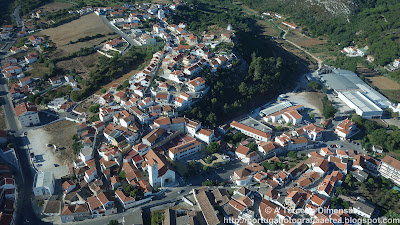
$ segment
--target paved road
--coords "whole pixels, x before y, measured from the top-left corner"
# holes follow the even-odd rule
[[[120,35],[122,37],[132,46],[141,46],[137,43],[129,36],[124,32],[123,32],[117,28],[112,24],[110,22],[106,17],[105,15],[99,15],[99,16],[108,27],[116,33]],[[126,52],[129,48],[128,48],[124,51]]]
[[[163,204],[173,202],[180,200],[183,195],[188,195],[191,190],[197,187],[188,186],[186,187],[180,187],[171,189],[167,189],[163,195],[159,197],[154,198],[153,201],[151,201],[147,203],[127,210],[127,211],[120,213],[93,219],[89,219],[84,221],[71,223],[66,223],[69,224],[73,224],[92,225],[107,224],[111,220],[117,220],[121,222],[122,222],[122,218],[127,215],[138,209],[138,207],[145,208],[152,207]],[[183,193],[179,194],[178,192],[183,189]]]
[[[16,183],[18,192],[16,202],[16,219],[15,224],[41,224],[40,218],[37,218],[33,210],[31,198],[33,193],[32,190],[34,177],[34,173],[31,166],[29,158],[28,151],[25,147],[27,144],[26,138],[22,135],[23,131],[20,126],[19,122],[15,116],[12,102],[9,96],[6,84],[4,78],[1,78],[0,83],[1,83],[0,87],[1,97],[3,101],[4,105],[3,106],[7,123],[10,130],[16,132],[11,137],[14,147],[16,156],[18,160],[20,167],[20,171],[17,172],[17,176],[15,178]]]
[[[38,218],[37,218],[33,210],[31,198],[33,193],[32,189],[33,185],[34,175],[30,162],[27,148],[25,148],[28,140],[23,135],[24,131],[21,126],[15,115],[14,108],[11,98],[8,94],[8,88],[6,84],[5,78],[0,78],[0,97],[2,101],[2,105],[9,130],[15,133],[10,137],[14,147],[16,156],[20,167],[16,174],[15,178],[17,189],[16,210],[15,224],[45,224]],[[19,17],[19,11],[20,7],[18,6],[14,11],[13,15],[16,20],[18,25],[22,25],[22,22]],[[2,50],[7,52],[13,43],[15,35]],[[0,55],[0,59],[4,58]]]

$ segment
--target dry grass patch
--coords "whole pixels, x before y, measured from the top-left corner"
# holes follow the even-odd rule
[[[62,164],[68,164],[72,162],[74,158],[72,147],[73,142],[72,138],[75,133],[76,135],[76,130],[77,124],[74,122],[73,122],[65,120],[59,122],[48,125],[43,128],[51,138],[52,144],[54,144],[60,147],[61,148],[66,148],[62,150],[60,150],[55,154]]]
[[[366,77],[367,80],[372,83],[372,85],[378,88],[378,89],[391,90],[398,90],[400,89],[400,85],[396,82],[384,76],[375,76],[373,77]]]
[[[47,4],[39,8],[41,10],[45,12],[55,12],[63,9],[67,9],[71,7],[72,7],[72,5],[71,3],[61,2],[53,2],[48,4]]]
[[[36,78],[41,78],[45,73],[50,74],[50,71],[48,67],[47,67],[42,63],[37,63],[37,62],[30,65],[32,69],[28,71],[31,75],[31,77]]]
[[[102,56],[98,53],[94,53],[87,56],[84,56],[78,57],[68,60],[57,62],[56,65],[57,67],[62,68],[66,70],[70,70],[75,69],[77,74],[83,78],[84,78],[85,74],[86,74],[90,71],[90,67],[91,67],[98,63],[99,57]]]

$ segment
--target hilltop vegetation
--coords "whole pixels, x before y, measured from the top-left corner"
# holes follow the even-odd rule
[[[301,1],[295,1],[289,4],[287,1],[263,0],[242,0],[243,3],[260,12],[269,11],[275,11],[290,16],[288,20],[305,27],[304,32],[313,36],[327,35],[334,44],[339,44],[342,46],[353,45],[353,41],[361,47],[368,45],[370,51],[375,57],[377,64],[382,66],[392,61],[400,56],[400,42],[399,38],[400,34],[400,3],[395,0],[370,0],[368,1],[354,0],[349,5],[350,13],[345,13],[334,15],[323,8],[313,5],[313,7]]]

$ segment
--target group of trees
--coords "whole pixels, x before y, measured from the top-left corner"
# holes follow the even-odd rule
[[[128,184],[123,187],[123,188],[125,192],[125,193],[130,194],[128,195],[137,200],[138,200],[144,196],[144,194],[141,188],[134,187],[130,184]]]
[[[322,115],[326,118],[331,118],[335,115],[337,110],[336,109],[333,105],[331,101],[328,98],[326,94],[322,100],[323,106],[323,111]]]
[[[91,36],[86,36],[82,38],[80,38],[76,41],[70,41],[70,44],[74,44],[79,42],[83,42],[91,40],[98,38],[104,37],[106,35],[102,34],[98,33],[100,34],[98,34]]]
[[[394,186],[392,182],[381,176],[374,177],[370,177],[366,182],[361,182],[354,179],[351,174],[347,174],[345,180],[342,184],[342,188],[336,190],[337,194],[342,194],[346,196],[356,196],[361,195],[375,204],[380,208],[381,214],[386,216],[389,218],[400,218],[400,194],[398,190],[393,189]]]
[[[355,115],[351,118],[364,133],[365,135],[362,141],[362,144],[365,149],[370,150],[373,145],[378,145],[383,147],[389,151],[392,151],[400,149],[400,131],[398,127],[394,126],[390,126],[389,130],[379,125],[374,121],[363,119],[360,115]]]

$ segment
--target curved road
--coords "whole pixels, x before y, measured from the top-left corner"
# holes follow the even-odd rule
[[[137,42],[132,39],[129,35],[124,32],[123,32],[112,24],[111,23],[106,17],[105,15],[99,15],[99,16],[106,25],[112,30],[126,40],[129,44],[129,46],[121,53],[124,54],[130,47],[135,46],[140,46]]]

